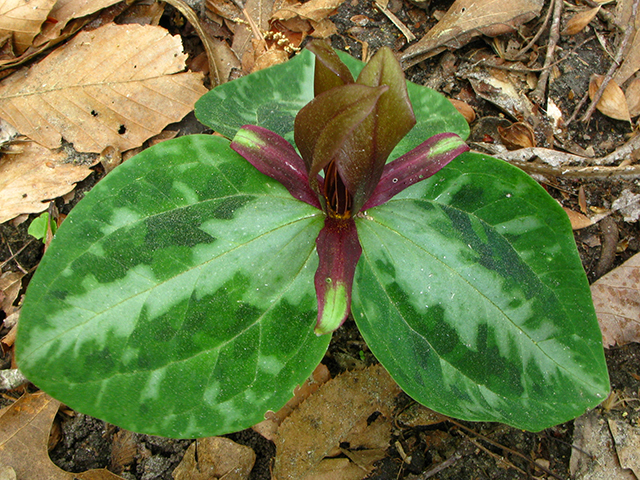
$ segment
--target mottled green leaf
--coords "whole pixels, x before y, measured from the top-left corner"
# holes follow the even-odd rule
[[[249,75],[217,87],[202,97],[196,104],[196,115],[200,121],[231,140],[241,127],[247,124],[260,126],[271,130],[287,139],[290,143],[294,144],[293,133],[294,119],[299,110],[314,98],[314,55],[306,49],[288,62]],[[413,107],[417,123],[406,137],[402,139],[391,154],[388,161],[392,160],[421,144],[424,140],[438,133],[453,132],[465,139],[469,136],[469,127],[464,119],[445,97],[431,89],[407,81],[409,97]],[[365,64],[342,52],[337,52],[340,58],[357,78]]]
[[[316,322],[316,299],[312,280],[318,264],[314,241],[325,220],[320,211],[291,197],[284,187],[259,172],[229,148],[229,141],[211,136],[189,136],[159,144],[123,164],[93,188],[64,221],[30,284],[18,331],[17,356],[20,368],[36,385],[73,408],[134,431],[176,437],[205,437],[239,430],[261,421],[266,410],[277,410],[293,395],[293,389],[307,378],[324,354],[331,336],[318,337],[312,332]]]
[[[566,215],[553,199],[523,172],[493,158],[467,152],[428,180],[412,186],[384,205],[369,210],[356,222],[363,253],[357,269],[353,292],[353,315],[369,347],[398,383],[414,399],[442,413],[466,420],[496,421],[535,431],[572,419],[605,399],[609,388],[601,338],[587,282]]]

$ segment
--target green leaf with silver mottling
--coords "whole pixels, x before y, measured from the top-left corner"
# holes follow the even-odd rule
[[[189,136],[162,143],[143,152],[108,175],[77,205],[63,223],[30,284],[21,317],[16,345],[19,367],[33,383],[71,407],[133,431],[166,436],[188,438],[210,436],[239,430],[261,421],[266,410],[278,410],[315,368],[326,350],[331,336],[315,336],[316,306],[313,277],[318,264],[314,241],[325,220],[319,210],[295,199],[280,184],[263,175],[229,148],[229,141],[212,136]]]
[[[414,399],[443,414],[467,420],[502,422],[534,432],[572,419],[605,399],[610,388],[600,334],[587,282],[565,213],[547,193],[525,173],[497,159],[477,154],[465,153],[431,178],[409,188],[384,205],[369,210],[356,222],[363,252],[355,277],[352,306],[354,317],[369,347],[397,382]]]
[[[295,116],[301,108],[314,98],[314,68],[315,56],[305,49],[299,54],[287,62],[218,86],[198,100],[195,110],[197,118],[204,124],[230,139],[234,137],[237,131],[244,125],[257,125],[268,129],[280,135],[294,145],[293,130]],[[419,145],[428,138],[439,133],[452,132],[466,140],[469,134],[468,124],[447,99],[432,89],[407,82],[409,97],[413,107],[417,122],[408,135],[403,138],[393,151],[387,161],[391,161]],[[356,78],[365,64],[342,52],[337,53]]]

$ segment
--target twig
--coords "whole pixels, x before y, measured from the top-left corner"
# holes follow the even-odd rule
[[[604,8],[600,8],[597,15],[607,23],[607,28],[612,29],[616,27],[615,19],[611,13]],[[599,3],[593,0],[583,0],[587,5],[593,8],[597,7],[602,6],[602,3]]]
[[[542,34],[546,28],[551,15],[553,9],[551,4],[549,7],[543,23],[536,33],[532,39],[526,46],[521,49],[515,57],[517,58],[521,56],[525,53],[535,44]]]
[[[375,0],[374,2],[376,6],[401,32],[405,37],[409,43],[415,41],[416,39],[415,35],[398,19],[396,15],[391,12],[387,7],[388,0],[380,0],[382,1]]]
[[[554,0],[553,11],[553,20],[551,25],[544,66],[546,67],[552,64],[556,46],[560,36],[560,23],[563,4],[563,0]],[[538,101],[536,102],[543,105],[550,72],[550,69],[546,68],[542,72],[538,81],[538,85],[531,95],[533,99]]]
[[[479,438],[494,446],[511,453],[517,456],[530,463],[537,468],[543,471],[547,474],[559,480],[564,480],[552,471],[535,462],[529,457],[519,452],[509,448],[467,427],[456,421],[451,418],[448,418],[448,421],[453,424],[459,428],[475,435]]]
[[[420,475],[416,480],[427,480],[437,474],[456,463],[459,460],[465,456],[470,454],[472,450],[469,445],[465,445],[452,454],[451,456],[444,461],[436,465]]]
[[[623,38],[615,58],[606,74],[587,111],[580,121],[584,122],[588,122],[609,83],[613,78],[614,73],[619,69],[622,62],[622,58],[627,46],[632,33],[635,30],[633,22],[625,26]],[[635,19],[637,15],[639,0],[634,0],[632,7],[631,19]]]
[[[579,165],[583,166],[592,165],[596,165],[595,170],[599,167],[602,171],[604,166],[610,166],[621,160],[625,159],[635,151],[640,150],[640,135],[636,135],[625,144],[603,157],[595,158],[590,158],[550,149],[539,147],[535,147],[525,148],[513,151],[499,150],[493,144],[475,143],[474,145],[487,150],[493,155],[506,161],[518,161],[525,162],[537,158],[554,167],[561,167],[564,169],[566,165]],[[628,168],[633,169],[640,168],[638,165],[626,167],[613,167],[621,172]]]
[[[484,66],[495,69],[509,71],[527,73],[535,73],[545,71],[565,61],[580,48],[587,43],[597,38],[593,35],[592,35],[573,48],[564,56],[555,62],[547,66],[536,68],[517,67],[501,65],[494,65],[487,59],[483,59],[478,61],[471,66],[471,68],[478,66]]]
[[[15,253],[13,253],[7,242],[7,245],[9,249],[9,250],[12,255],[6,260],[0,264],[0,268],[2,268],[8,263],[16,257],[28,246],[35,240],[31,239],[24,245]],[[17,265],[23,272],[25,272],[24,270],[16,260]],[[3,240],[7,241],[5,240],[3,235]]]

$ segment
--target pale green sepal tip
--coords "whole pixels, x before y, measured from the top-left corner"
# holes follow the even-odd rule
[[[265,144],[258,135],[254,132],[250,130],[244,129],[240,129],[233,138],[233,142],[244,146],[250,148],[254,148],[263,147]]]
[[[336,283],[335,286],[328,287],[325,293],[325,301],[322,316],[314,331],[319,336],[324,334],[331,333],[339,327],[348,314],[347,306],[348,304],[347,291],[344,283]]]
[[[434,157],[451,151],[459,147],[465,143],[461,138],[456,136],[457,137],[451,137],[445,138],[441,140],[432,146],[429,151],[429,157]]]

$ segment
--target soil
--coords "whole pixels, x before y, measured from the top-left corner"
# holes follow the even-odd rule
[[[500,424],[447,421],[430,427],[403,428],[398,422],[385,459],[368,478],[377,480],[437,478],[441,480],[498,479],[524,479],[539,477],[567,479],[572,448],[573,421],[536,433],[525,432]],[[169,439],[129,433],[85,415],[62,409],[56,419],[52,435],[54,446],[50,452],[51,459],[63,469],[72,472],[105,467],[129,480],[172,479],[172,472],[181,460],[191,441]],[[334,46],[360,57],[364,41],[373,52],[385,44],[397,51],[407,42],[382,13],[361,1],[347,0],[332,19],[341,32],[332,39]],[[558,75],[550,86],[550,94],[565,112],[572,112],[587,88],[591,73],[604,73],[609,64],[596,39],[587,42],[587,32],[573,37],[561,37],[560,50],[565,53],[580,45],[558,68]],[[615,214],[610,217],[617,227],[616,252],[603,261],[604,234],[601,223],[579,231],[575,235],[584,268],[591,282],[640,251],[640,225],[625,223],[621,216]],[[544,179],[543,185],[551,195],[564,205],[578,211],[578,191],[584,188],[587,204],[607,208],[625,187],[640,193],[640,182],[615,179],[569,179],[559,177]],[[631,131],[629,124],[609,119],[597,112],[588,126],[576,122],[567,130],[568,137],[582,148],[592,147],[597,155],[607,154],[624,143]],[[376,362],[353,322],[347,322],[334,336],[324,362],[334,375],[359,364]],[[636,398],[640,389],[638,366],[640,358],[640,344],[631,344],[606,351],[612,387],[624,397]],[[43,246],[27,234],[28,221],[16,226],[0,224],[0,258],[4,260],[26,245],[15,259],[26,270],[32,273],[41,258]],[[451,97],[470,91],[468,81],[454,76],[439,78],[441,57],[437,56],[409,69],[406,77],[420,84],[437,85]],[[254,480],[269,480],[275,446],[251,430],[228,435],[234,441],[253,448],[258,457],[250,478]],[[419,36],[434,24],[432,12],[447,9],[452,1],[434,1],[426,7],[429,15],[409,3],[392,0],[388,7]],[[55,203],[62,213],[67,213],[102,176],[99,166],[95,173],[79,184],[74,198],[67,206],[60,199]],[[471,104],[480,119],[488,117],[505,118],[503,114],[486,101],[474,97]],[[480,39],[453,53],[461,65],[474,51],[487,47],[486,40]],[[189,133],[205,130],[191,116],[184,125]],[[409,407],[412,402],[407,396],[399,402],[398,413]],[[355,15],[363,15],[367,20],[362,27],[350,20]],[[597,25],[605,39],[612,36],[602,25]],[[606,411],[610,415],[616,415],[618,405]],[[553,473],[546,473],[535,466],[534,461]],[[538,27],[539,20],[533,22],[532,30]],[[631,415],[637,417],[639,413],[631,408]],[[546,44],[544,37],[537,44]]]

